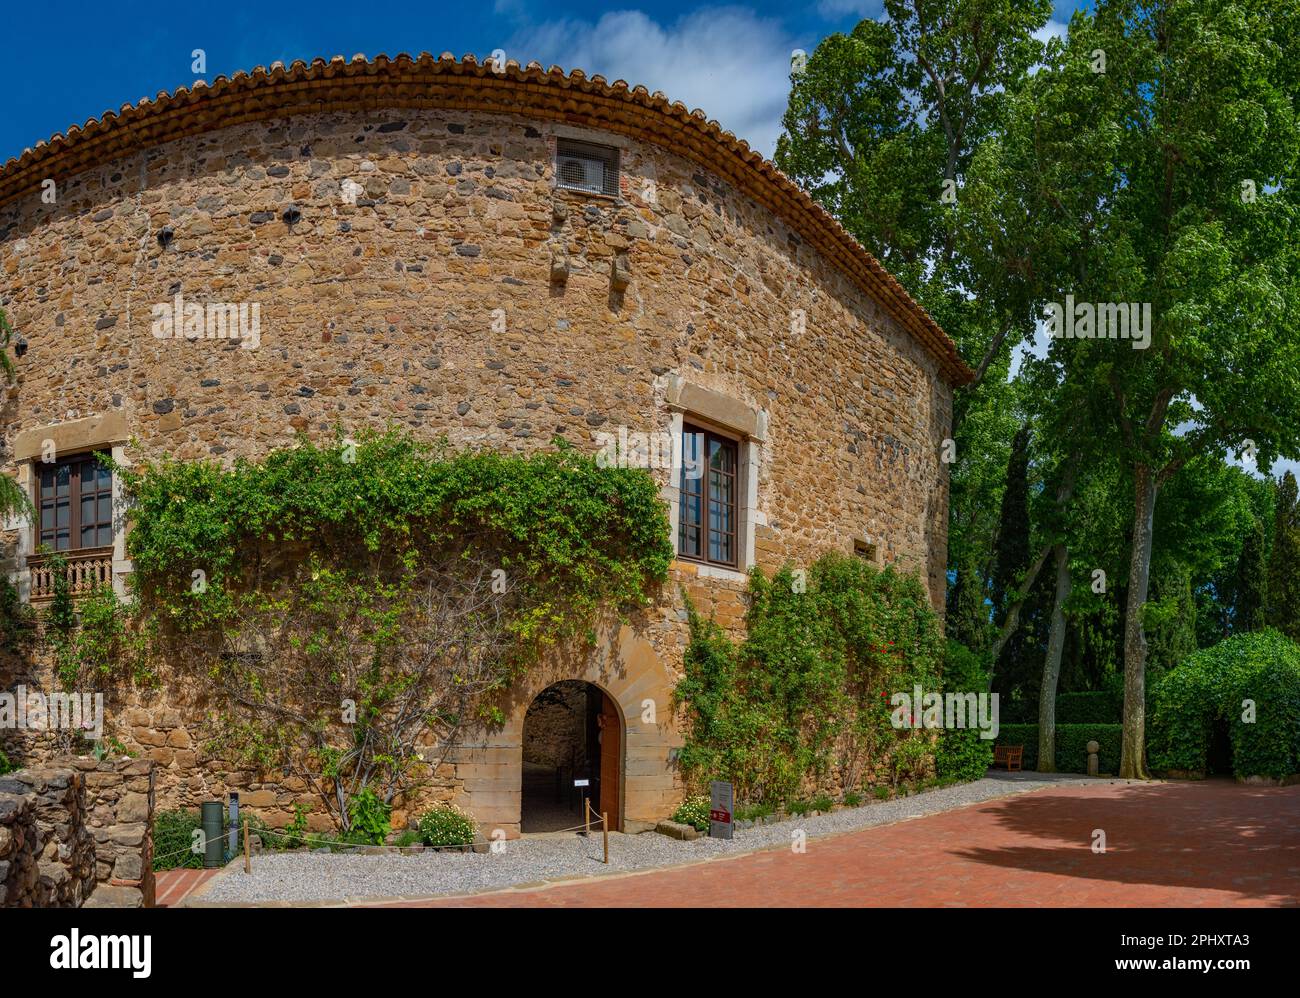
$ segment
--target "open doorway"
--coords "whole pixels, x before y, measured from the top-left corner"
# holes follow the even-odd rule
[[[1218,717],[1212,724],[1207,752],[1206,776],[1233,776],[1231,740],[1227,718]]]
[[[521,832],[528,833],[565,830],[583,824],[583,798],[589,799],[597,812],[608,813],[611,831],[621,829],[622,722],[617,705],[602,689],[586,681],[568,680],[552,684],[537,695],[526,712],[523,728]]]

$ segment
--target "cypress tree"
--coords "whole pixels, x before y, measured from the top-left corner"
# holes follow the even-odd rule
[[[1236,568],[1232,631],[1236,633],[1258,630],[1265,626],[1269,567],[1266,557],[1264,528],[1258,519],[1253,519],[1251,528],[1246,534]]]
[[[947,636],[974,651],[982,651],[987,644],[989,618],[984,596],[983,580],[973,563],[968,562],[957,569],[946,631]]]
[[[1289,470],[1277,486],[1276,516],[1274,540],[1268,574],[1268,622],[1293,639],[1300,640],[1300,505],[1297,500],[1297,483],[1294,475]]]

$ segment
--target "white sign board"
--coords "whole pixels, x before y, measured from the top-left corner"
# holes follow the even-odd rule
[[[734,818],[734,789],[732,783],[714,780],[710,785],[710,837],[728,839],[733,838]]]
[[[584,787],[589,786],[589,779],[574,779],[574,787]]]

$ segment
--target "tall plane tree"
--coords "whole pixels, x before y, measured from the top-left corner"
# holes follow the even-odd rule
[[[1148,602],[1155,510],[1161,489],[1198,457],[1248,452],[1263,465],[1300,454],[1300,140],[1296,104],[1300,80],[1300,9],[1290,0],[1245,3],[1238,0],[1099,0],[1095,14],[1074,16],[1067,45],[1053,47],[1032,95],[1041,105],[1012,119],[1020,127],[1069,124],[1072,140],[1051,146],[1021,183],[1063,191],[1098,190],[1092,209],[1081,214],[1064,198],[1056,216],[1075,246],[1086,247],[1086,268],[1062,272],[1058,307],[1068,309],[1071,301],[1105,307],[1116,333],[1119,304],[1132,321],[1126,335],[1099,339],[1096,326],[1075,326],[1076,336],[1056,341],[1083,376],[1064,381],[1057,406],[1107,414],[1119,433],[1119,455],[1133,486],[1124,645],[1124,719],[1121,776],[1145,778],[1145,606]],[[1141,329],[1146,305],[1151,320]]]

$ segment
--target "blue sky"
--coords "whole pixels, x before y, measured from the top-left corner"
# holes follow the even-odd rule
[[[207,57],[207,79],[273,62],[343,55],[430,51],[487,56],[498,47],[523,64],[533,60],[640,83],[706,112],[767,156],[773,152],[788,85],[789,52],[798,47],[811,52],[826,34],[850,30],[861,17],[880,17],[882,0],[817,0],[803,4],[761,2],[725,5],[657,0],[619,4],[485,0],[452,4],[318,0],[312,3],[89,3],[75,0],[55,5],[9,3],[4,13],[9,41],[0,71],[0,163],[20,154],[24,148],[106,111],[192,83],[191,52],[203,48]],[[1063,23],[1076,3],[1058,0],[1056,18]]]

